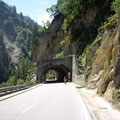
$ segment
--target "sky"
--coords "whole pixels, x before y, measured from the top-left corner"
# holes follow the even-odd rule
[[[18,13],[22,12],[24,16],[28,16],[39,24],[42,25],[42,21],[47,22],[45,21],[50,20],[50,16],[49,15],[46,11],[46,9],[52,6],[52,5],[57,3],[57,0],[2,0],[9,5],[14,6],[12,5],[16,6],[17,10],[17,14]]]

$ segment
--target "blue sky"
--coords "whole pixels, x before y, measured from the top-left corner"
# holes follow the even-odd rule
[[[46,11],[46,9],[52,6],[52,5],[57,3],[57,0],[2,0],[9,5],[15,5],[17,9],[18,14],[19,13],[22,12],[24,16],[25,14],[25,16],[27,15],[40,24],[42,24],[42,21],[46,22],[47,19],[49,19],[49,15]]]

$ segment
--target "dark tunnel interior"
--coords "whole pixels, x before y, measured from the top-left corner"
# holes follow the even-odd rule
[[[48,65],[50,66],[45,66],[45,68],[42,75],[42,82],[47,83],[51,83],[55,82],[59,83],[60,82],[64,82],[64,77],[66,76],[67,77],[68,76],[68,72],[71,72],[68,68],[62,65]],[[53,79],[49,80],[46,79],[46,74],[51,70],[56,72],[56,80]],[[71,83],[71,80],[70,81]]]

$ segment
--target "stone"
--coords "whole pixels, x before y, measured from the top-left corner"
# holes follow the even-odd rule
[[[58,75],[57,81],[59,82],[63,82],[64,81],[64,77],[67,76],[68,72],[72,73],[71,74],[75,72],[73,71],[72,70],[72,57],[67,57],[65,58],[54,59],[43,61],[38,61],[37,66],[37,80],[36,82],[38,83],[45,82],[46,78],[46,76],[45,78],[47,72],[50,70],[54,70]]]
[[[103,71],[99,71],[99,73],[94,75],[95,76],[91,76],[88,80],[87,84],[87,88],[92,89],[94,89],[98,87],[99,81],[102,75]]]
[[[97,74],[97,73],[105,68],[107,68],[109,65],[109,60],[112,59],[112,53],[113,45],[112,32],[111,31],[107,31],[103,34],[102,38],[102,42],[100,47],[97,51],[96,53],[96,57],[95,57],[93,62],[92,65],[92,75]]]
[[[64,34],[62,30],[61,29],[63,23],[64,17],[61,15],[59,15],[55,17],[51,24],[50,28],[45,32],[40,33],[40,36],[38,42],[37,48],[35,48],[35,60],[38,61],[52,59],[57,53],[61,52],[62,48],[62,45],[61,47],[60,42],[64,40]]]
[[[104,97],[107,101],[112,102],[113,102],[113,96],[112,98],[113,94],[113,91],[114,83],[115,82],[111,81],[108,86],[106,92],[104,93]]]
[[[115,67],[114,66],[115,71],[114,80],[115,88],[120,88],[120,66],[119,68],[120,64],[120,11],[119,9],[119,13],[118,26],[118,34],[117,41],[118,45],[117,49],[118,47],[118,52],[116,56],[117,57]]]
[[[86,55],[86,68],[90,67],[89,68],[90,71],[92,69],[92,65],[93,59],[95,56],[96,51],[97,51],[100,46],[101,42],[101,39],[99,40],[92,45],[89,49]]]
[[[106,74],[103,80],[98,87],[97,93],[100,94],[104,94],[111,80],[112,82],[114,75],[114,70],[113,68],[110,72],[109,70],[111,69],[109,69]]]

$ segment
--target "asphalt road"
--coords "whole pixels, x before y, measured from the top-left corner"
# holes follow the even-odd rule
[[[31,90],[22,94],[16,96],[0,102],[0,120],[91,120],[90,117],[90,115],[88,111],[84,102],[74,87],[71,83],[67,84],[61,83],[53,83],[51,84],[45,84],[37,88]]]

